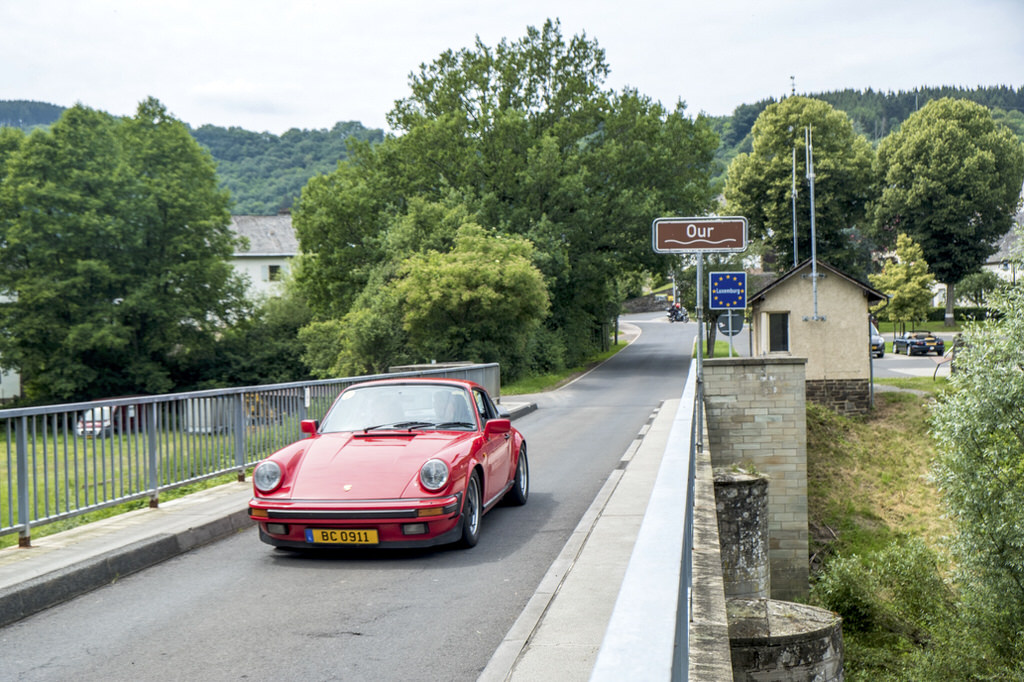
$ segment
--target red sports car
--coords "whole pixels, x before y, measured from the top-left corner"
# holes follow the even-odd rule
[[[338,396],[322,422],[302,421],[302,431],[312,435],[280,450],[258,464],[253,475],[254,496],[249,504],[249,517],[258,523],[261,540],[276,547],[303,548],[361,545],[396,547],[418,547],[454,543],[470,548],[478,542],[482,515],[503,499],[520,506],[528,501],[529,473],[526,444],[521,434],[512,427],[508,412],[496,406],[484,388],[472,382],[452,379],[400,378],[366,382],[349,387]]]

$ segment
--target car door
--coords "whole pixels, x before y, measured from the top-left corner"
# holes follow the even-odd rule
[[[484,497],[486,502],[490,502],[495,496],[499,495],[512,475],[511,466],[511,453],[512,441],[510,432],[503,432],[484,436],[481,452],[481,456],[484,466],[486,480],[484,485],[485,489]],[[473,391],[473,398],[483,426],[490,420],[499,418],[497,410],[487,393],[476,387]]]

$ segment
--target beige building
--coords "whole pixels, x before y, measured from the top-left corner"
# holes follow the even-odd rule
[[[888,299],[886,295],[821,261],[817,262],[817,287],[813,284],[811,263],[809,259],[770,283],[751,297],[748,302],[752,317],[752,356],[806,357],[806,379],[807,399],[823,404],[845,413],[866,411],[870,404],[871,358],[869,344],[869,308]]]

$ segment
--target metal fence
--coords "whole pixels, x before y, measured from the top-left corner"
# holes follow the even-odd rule
[[[692,559],[696,455],[699,441],[702,403],[697,369],[692,363],[647,509],[600,649],[590,678],[591,682],[628,680],[687,680],[689,675],[690,627],[692,612],[693,563]]]
[[[133,500],[149,498],[151,507],[157,505],[162,491],[235,471],[243,481],[246,469],[278,449],[302,437],[299,423],[304,419],[321,419],[337,395],[348,385],[367,379],[424,376],[470,379],[486,387],[495,399],[500,397],[500,367],[493,363],[423,369],[390,374],[152,396],[139,396],[60,405],[0,410],[0,536],[19,531],[19,544],[30,545],[31,528]]]

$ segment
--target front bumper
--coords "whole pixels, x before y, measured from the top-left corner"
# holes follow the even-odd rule
[[[450,543],[460,539],[462,524],[462,494],[441,497],[406,500],[367,500],[359,502],[323,500],[278,501],[266,498],[252,498],[249,507],[249,518],[259,524],[261,540],[274,546],[296,548],[407,547],[423,547]],[[377,543],[368,545],[322,544],[307,541],[306,531],[313,528],[340,530],[376,530]]]

